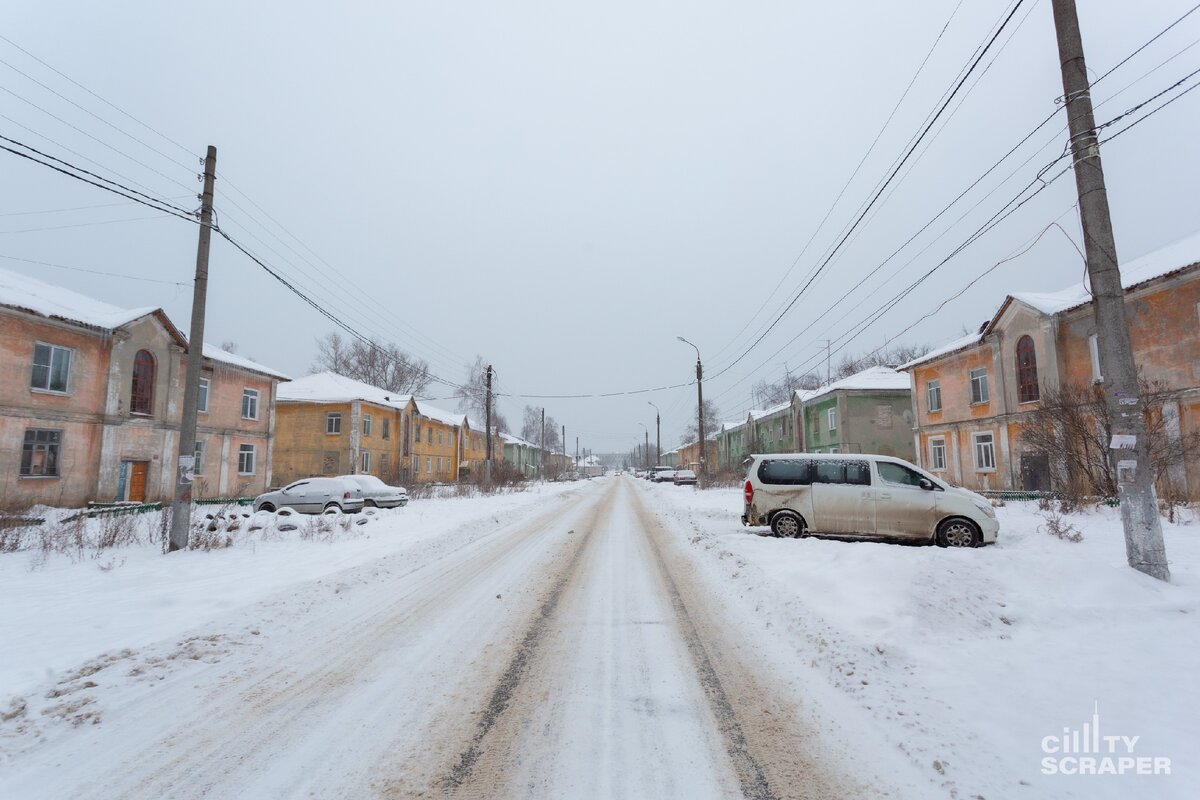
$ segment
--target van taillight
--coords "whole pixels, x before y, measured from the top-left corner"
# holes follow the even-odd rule
[[[747,479],[744,489],[744,495],[746,504],[751,504],[753,500],[754,490],[751,481]]]

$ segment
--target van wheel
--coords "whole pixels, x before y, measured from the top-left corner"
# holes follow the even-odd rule
[[[780,511],[773,516],[771,522],[771,530],[776,537],[783,538],[798,538],[806,535],[806,526],[802,518],[793,512],[787,511]]]
[[[960,518],[950,518],[939,524],[936,535],[936,544],[941,547],[978,547],[981,541],[981,533],[978,527],[968,520]]]

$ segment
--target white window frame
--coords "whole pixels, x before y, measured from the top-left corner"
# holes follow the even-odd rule
[[[972,447],[975,472],[996,472],[995,447],[995,435],[991,432],[974,432],[972,435]],[[990,461],[990,465],[984,466],[980,464],[980,454],[986,452]],[[981,443],[980,441],[981,437],[986,437],[988,441]]]
[[[827,427],[828,431],[833,431],[837,430],[837,410],[835,406],[826,410],[827,422]]]
[[[989,370],[985,367],[982,367],[970,370],[969,375],[970,399],[970,406],[983,405],[990,402]],[[981,389],[980,394],[980,398],[976,400],[976,388],[977,384]]]
[[[204,461],[205,447],[205,442],[198,438],[195,442],[193,472],[196,474],[202,474]]]
[[[437,433],[437,444],[440,446],[444,446],[444,431],[439,429]]]
[[[1092,370],[1093,383],[1103,383],[1103,378],[1100,363],[1098,343],[1098,334],[1091,334],[1088,339],[1089,352]]]
[[[327,412],[326,417],[326,422],[325,431],[326,435],[341,435],[341,430],[342,412]]]
[[[23,479],[59,479],[62,475],[62,462],[63,446],[65,437],[63,429],[41,428],[28,427],[24,429],[22,436],[22,448],[18,466],[18,478]],[[31,449],[30,466],[31,471],[27,473],[20,472],[20,464],[24,459],[26,440],[31,431],[35,434]],[[42,460],[43,472],[32,472],[33,452],[43,452]],[[58,442],[37,442],[37,433],[53,433],[57,435]],[[45,472],[45,465],[51,451],[54,451],[54,473]]]
[[[941,394],[940,379],[931,379],[926,382],[927,408],[927,413],[940,412],[942,409],[942,399]],[[933,402],[935,394],[937,402]]]
[[[243,393],[241,411],[241,418],[247,420],[259,420],[258,411],[261,394],[259,390],[245,387]]]
[[[360,464],[361,472],[366,473],[370,473],[371,455],[369,451],[362,451],[360,455]]]
[[[930,457],[930,470],[936,472],[941,472],[946,470],[946,441],[944,436],[932,437],[928,440]],[[938,460],[940,455],[940,466]]]
[[[244,443],[239,445],[238,458],[238,475],[256,475],[257,445],[250,443]],[[249,469],[246,468],[246,456],[249,456]]]
[[[42,341],[35,341],[33,355],[31,359],[30,389],[35,392],[64,395],[69,394],[71,387],[72,370],[74,363],[74,349]],[[54,370],[54,362],[56,352],[66,353],[67,365],[66,386],[62,389],[49,388]],[[36,367],[37,350],[38,346],[50,348],[49,362],[46,366],[46,386],[35,386],[33,380],[33,371]]]
[[[208,413],[208,403],[211,384],[210,379],[202,377],[198,381],[197,410],[198,413]]]
[[[368,436],[372,435],[373,421],[372,415],[368,414],[364,414],[362,418],[362,436]]]
[[[426,473],[431,475],[433,471],[432,462],[432,457],[426,456]]]
[[[382,425],[381,438],[385,440],[390,439],[390,419],[384,418],[382,421]]]

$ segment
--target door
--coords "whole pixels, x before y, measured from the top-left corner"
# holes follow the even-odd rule
[[[818,459],[813,461],[812,486],[811,485],[814,516],[812,527],[815,532],[840,535],[872,536],[876,534],[876,508],[875,489],[872,485],[869,462],[849,459]]]
[[[131,502],[143,503],[146,499],[146,484],[149,462],[141,461],[130,462],[127,499]]]
[[[875,463],[879,480],[876,485],[876,528],[880,536],[919,539],[930,539],[936,520],[936,491],[922,488],[921,481],[925,478],[920,473],[904,465],[891,462],[880,461]]]
[[[1026,491],[1049,491],[1051,488],[1049,460],[1047,455],[1021,454],[1021,473],[1022,489]]]

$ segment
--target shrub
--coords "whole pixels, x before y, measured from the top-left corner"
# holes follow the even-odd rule
[[[1082,541],[1084,535],[1071,524],[1065,520],[1060,513],[1051,511],[1043,515],[1045,520],[1039,529],[1062,540],[1077,543]]]

